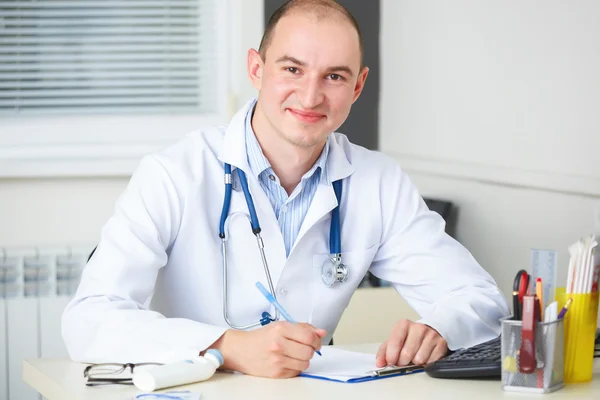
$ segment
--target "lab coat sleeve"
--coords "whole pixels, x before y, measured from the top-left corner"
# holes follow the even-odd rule
[[[177,171],[173,168],[165,168],[164,161],[155,156],[145,157],[131,179],[128,186],[117,202],[115,212],[101,231],[101,238],[95,253],[83,271],[81,281],[75,296],[65,309],[62,320],[62,333],[68,352],[73,360],[92,363],[111,362],[127,363],[132,362],[160,362],[165,363],[189,358],[197,355],[220,337],[226,329],[180,318],[169,318],[148,309],[159,270],[167,264],[167,250],[177,235],[183,206],[184,196],[175,184]]]
[[[468,250],[445,232],[445,223],[439,214],[429,210],[407,175],[398,167],[393,177],[385,177],[388,196],[382,196],[382,210],[388,210],[383,219],[384,227],[382,241],[370,270],[376,276],[392,283],[400,294],[422,318],[418,321],[435,329],[447,342],[451,350],[470,347],[498,336],[501,329],[500,319],[509,315],[509,309],[505,298],[493,279],[478,263]]]

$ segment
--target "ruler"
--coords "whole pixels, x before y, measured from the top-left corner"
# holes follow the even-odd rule
[[[557,265],[557,252],[552,250],[531,249],[530,256],[530,268],[531,274],[530,287],[531,293],[535,293],[535,283],[537,278],[541,278],[543,287],[543,308],[555,300]]]

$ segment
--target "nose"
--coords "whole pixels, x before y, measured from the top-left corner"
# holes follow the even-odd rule
[[[313,109],[323,103],[325,97],[322,85],[321,79],[316,76],[311,76],[306,79],[302,82],[300,87],[298,91],[299,95],[299,99],[301,104],[303,108],[308,109]]]

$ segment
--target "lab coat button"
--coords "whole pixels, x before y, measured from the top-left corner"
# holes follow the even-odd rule
[[[288,290],[285,288],[281,288],[279,291],[280,295],[284,296],[288,294]]]

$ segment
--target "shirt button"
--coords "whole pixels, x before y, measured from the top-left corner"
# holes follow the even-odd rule
[[[276,179],[274,175],[272,173],[271,175],[270,173],[269,178],[271,181],[275,181]]]
[[[283,213],[287,212],[288,208],[287,205],[283,205],[280,210]]]

